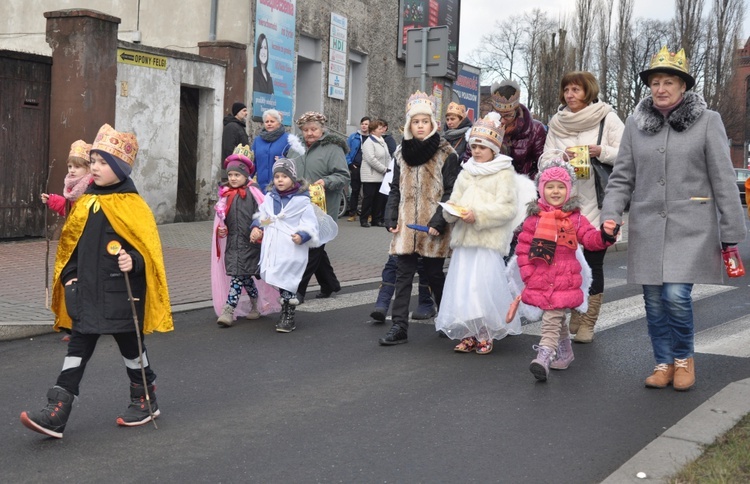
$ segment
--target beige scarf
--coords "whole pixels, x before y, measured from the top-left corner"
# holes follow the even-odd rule
[[[559,137],[565,138],[574,136],[583,131],[590,130],[600,123],[600,121],[612,111],[612,107],[608,104],[600,102],[590,104],[579,111],[574,113],[566,107],[560,108],[554,117],[550,120],[549,127],[550,132]]]

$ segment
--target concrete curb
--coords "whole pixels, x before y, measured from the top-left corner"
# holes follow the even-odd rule
[[[729,384],[645,447],[601,483],[612,484],[654,482],[664,482],[703,453],[705,446],[712,444],[716,439],[734,427],[746,414],[750,413],[750,378]],[[637,473],[645,473],[645,477],[637,477]]]

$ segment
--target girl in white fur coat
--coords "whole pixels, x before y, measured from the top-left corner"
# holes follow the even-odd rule
[[[436,329],[461,342],[453,348],[457,352],[487,354],[493,350],[493,340],[501,339],[508,334],[521,334],[521,320],[517,315],[509,324],[505,322],[505,316],[513,299],[506,279],[504,257],[508,255],[514,230],[523,220],[525,204],[537,197],[533,181],[516,173],[510,157],[500,154],[504,132],[497,115],[493,113],[478,122],[472,129],[469,138],[472,156],[464,165],[457,179],[450,199],[443,212],[446,221],[454,223],[450,244],[453,252],[445,285],[444,296],[436,321]]]

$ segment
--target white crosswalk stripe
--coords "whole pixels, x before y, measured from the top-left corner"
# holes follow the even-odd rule
[[[609,302],[604,302],[595,328],[595,332],[600,332],[638,319],[645,318],[645,309],[642,295],[638,295]],[[719,285],[707,285],[699,284],[694,286],[692,294],[695,301],[736,289],[735,287]],[[522,327],[525,334],[541,335],[541,322],[535,322]]]
[[[701,353],[750,358],[750,314],[697,333],[695,339],[695,352]],[[596,329],[597,333],[637,320],[645,318],[645,311],[642,294],[603,303]],[[318,313],[358,306],[367,306],[362,316],[362,321],[367,320],[378,294],[378,290],[374,289],[344,294],[339,294],[327,299],[317,299],[313,296],[297,309],[300,312]],[[697,284],[692,291],[693,301],[697,301],[738,289],[731,286]],[[541,336],[541,322],[534,322],[523,326],[523,333],[537,336]],[[607,279],[604,289],[610,289],[627,284],[624,279]],[[413,322],[411,323],[434,324],[434,319]],[[416,298],[418,286],[414,283],[412,296]]]

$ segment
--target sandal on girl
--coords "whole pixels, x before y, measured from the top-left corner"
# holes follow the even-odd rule
[[[481,355],[485,355],[491,353],[493,349],[493,344],[492,340],[483,340],[477,342],[476,349],[476,353]]]
[[[461,340],[459,344],[454,347],[454,351],[464,353],[469,353],[475,350],[477,346],[478,341],[473,337],[468,337],[470,338],[465,338]]]

